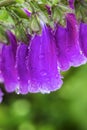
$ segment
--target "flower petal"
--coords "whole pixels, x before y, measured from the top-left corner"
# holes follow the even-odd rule
[[[67,50],[67,35],[66,28],[63,27],[59,25],[57,25],[57,28],[55,33],[55,37],[57,50],[58,64],[58,65],[60,69],[60,70],[65,71],[69,69],[70,67],[70,65],[68,57],[66,52]]]
[[[80,25],[80,29],[79,33],[80,37],[79,35],[80,41],[80,43],[81,49],[85,56],[87,57],[87,24],[85,23],[81,23]]]
[[[67,22],[67,29],[66,27],[67,35],[67,42],[68,40],[67,44],[68,42],[67,47],[67,55],[69,58],[69,59],[71,66],[80,66],[81,64],[85,64],[86,63],[86,59],[82,53],[80,46],[79,37],[79,28],[74,14],[68,14],[66,18]]]
[[[30,74],[30,82],[31,86],[29,88],[29,92],[34,92],[32,93],[38,92],[45,93],[49,93],[50,91],[54,91],[60,88],[62,84],[61,76],[60,75],[57,68],[57,59],[56,54],[55,45],[52,34],[51,35],[51,31],[48,27],[44,26],[42,32],[42,34],[40,35],[35,35],[32,40],[31,43],[30,47],[29,48],[28,65],[29,70]]]
[[[4,43],[0,43],[0,83],[4,82],[3,81],[3,77],[1,68],[2,60],[1,62],[2,56],[2,48]]]
[[[28,52],[28,45],[23,43],[20,43],[20,44],[17,50],[17,57],[16,55],[17,59],[16,63],[17,61],[16,65],[17,63],[17,68],[19,80],[19,85],[20,83],[19,89],[19,93],[23,94],[27,94],[28,92],[28,82],[29,78],[28,75],[27,64],[26,60]]]
[[[10,41],[9,45],[3,45],[2,52],[2,65],[1,69],[2,67],[2,72],[4,80],[5,87],[8,92],[13,92],[16,88],[17,86],[18,88],[17,75],[15,65],[15,59],[16,55],[15,57],[16,52],[17,44],[14,39],[16,37],[10,32],[6,34],[8,34],[9,41]]]
[[[77,67],[75,66],[80,66],[81,64],[85,64],[87,60],[86,59],[84,55],[83,55],[80,47],[79,36],[79,28],[74,14],[67,14],[66,19],[67,23],[66,28],[59,25],[58,24],[57,29],[55,33],[56,44],[57,48],[57,53],[59,64],[60,69],[61,71],[65,71],[67,70],[72,66]]]

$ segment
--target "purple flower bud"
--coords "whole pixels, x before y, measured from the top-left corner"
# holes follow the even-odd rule
[[[51,15],[51,7],[48,5],[45,6],[49,15]]]
[[[31,16],[31,12],[26,8],[23,8],[23,10],[26,14],[29,18]]]
[[[28,67],[30,75],[30,81],[29,92],[35,93],[38,92],[44,93],[48,93],[52,91],[54,91],[60,88],[63,82],[62,82],[60,74],[58,71],[57,65],[57,61],[56,52],[55,43],[52,35],[51,32],[50,28],[48,28],[48,27],[44,25],[42,29],[42,31],[41,35],[35,35],[32,39],[29,47],[28,62]]]
[[[1,69],[2,67],[2,72],[4,80],[5,87],[8,93],[9,92],[13,92],[16,88],[17,86],[18,88],[17,75],[15,66],[16,54],[17,44],[15,36],[9,31],[7,33],[9,41],[9,44],[7,45],[3,45],[2,52],[2,65]]]
[[[0,104],[2,102],[4,94],[3,93],[1,89],[0,90]]]
[[[80,44],[82,51],[87,58],[87,24],[85,23],[81,23],[80,26],[79,36],[80,40]]]
[[[76,0],[69,0],[69,4],[72,9],[74,9],[74,1]]]
[[[28,81],[29,79],[27,67],[27,59],[28,49],[28,45],[23,43],[20,43],[19,47],[18,45],[17,53],[16,58],[17,56],[17,62],[16,60],[18,74],[19,80],[19,93],[23,94],[27,94],[28,92]]]

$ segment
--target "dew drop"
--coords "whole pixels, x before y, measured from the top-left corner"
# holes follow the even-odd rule
[[[80,54],[82,54],[82,51],[80,49]]]
[[[18,94],[19,96],[20,92],[19,87],[17,87],[15,91],[17,95]]]
[[[20,77],[17,77],[18,80],[20,80]]]

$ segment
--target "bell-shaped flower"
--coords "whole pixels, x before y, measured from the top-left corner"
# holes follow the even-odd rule
[[[82,65],[80,64],[84,64],[86,63],[86,59],[84,55],[84,53],[83,55],[80,47],[79,36],[79,27],[77,23],[77,21],[74,14],[67,14],[66,19],[66,27],[63,27],[59,25],[57,27],[57,31],[56,29],[55,35],[57,50],[57,54],[59,62],[59,66],[62,71],[65,71],[69,69],[71,67],[69,66],[74,66],[74,67]]]
[[[2,48],[4,43],[0,43],[0,83],[4,82],[3,81],[3,77],[1,68],[2,60],[1,62],[2,58]]]
[[[27,65],[27,59],[28,49],[28,45],[24,43],[19,42],[21,43],[20,44],[17,49],[16,60],[17,71],[18,75],[19,85],[19,93],[23,94],[27,94],[28,92],[28,81],[29,79]]]
[[[81,49],[85,56],[87,57],[87,23],[82,23],[81,21],[80,26],[79,36]]]
[[[42,32],[39,36],[38,34],[34,35],[34,36],[31,40],[30,47],[29,45],[28,62],[28,66],[30,77],[29,93],[30,92],[34,93],[39,92],[44,93],[48,93],[52,91],[54,91],[60,88],[63,82],[62,83],[61,76],[57,67],[57,58],[56,51],[55,42],[53,38],[53,36],[51,32],[51,29],[48,27],[44,25],[42,27]]]
[[[11,92],[15,91],[16,87],[18,87],[17,76],[16,70],[15,66],[16,56],[17,42],[15,37],[12,32],[8,31],[7,30],[7,34],[9,42],[8,45],[6,44],[3,45],[2,52],[2,60],[1,58],[2,62],[1,60],[2,64],[1,62],[1,68],[4,81],[5,87],[7,92]]]
[[[69,58],[68,60],[67,51],[67,43],[68,45],[67,40],[67,35],[66,28],[60,25],[57,25],[57,28],[55,32],[55,38],[56,44],[57,50],[56,48],[58,60],[58,65],[60,69],[60,70],[65,71],[69,69],[70,67]]]
[[[81,64],[85,64],[86,62],[86,58],[85,58],[83,53],[82,52],[80,47],[79,36],[79,26],[77,22],[76,18],[74,14],[69,14],[66,16],[67,24],[67,29],[66,27],[67,35],[67,44],[68,42],[67,47],[67,55],[69,59],[71,67],[72,66],[80,66]]]

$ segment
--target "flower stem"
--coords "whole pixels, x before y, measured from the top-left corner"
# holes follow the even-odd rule
[[[2,7],[5,6],[3,7],[11,5],[17,2],[14,0],[4,0],[0,2],[0,7]]]

